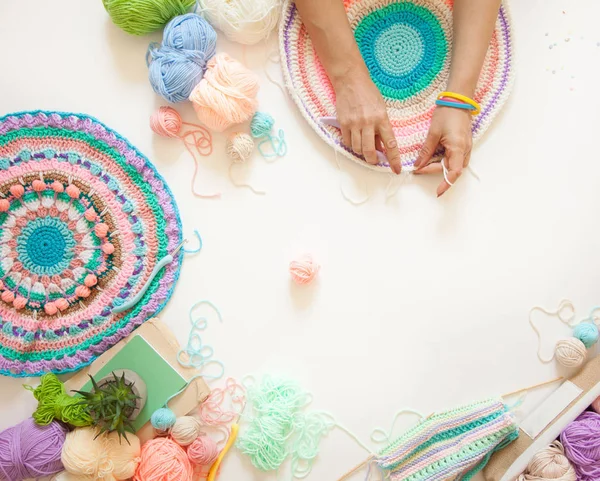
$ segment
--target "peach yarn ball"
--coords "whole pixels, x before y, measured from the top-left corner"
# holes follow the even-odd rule
[[[316,262],[311,255],[308,254],[299,259],[292,261],[289,266],[289,271],[292,279],[296,284],[301,285],[307,284],[313,281],[320,269],[320,266]]]
[[[199,120],[210,129],[221,132],[233,125],[248,121],[256,111],[258,104],[256,97],[259,89],[259,84],[257,75],[225,53],[218,53],[208,63],[208,67],[202,79],[191,93],[189,99],[192,103]]]
[[[142,446],[140,463],[134,477],[134,481],[192,481],[193,477],[193,468],[185,450],[171,439],[159,437],[148,441]]]

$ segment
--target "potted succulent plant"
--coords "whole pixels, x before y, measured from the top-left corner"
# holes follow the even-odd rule
[[[147,397],[146,385],[143,381],[135,372],[128,370],[117,370],[97,382],[91,375],[92,388],[91,392],[74,391],[83,397],[81,404],[85,405],[93,421],[93,425],[99,428],[98,434],[115,431],[128,442],[126,432],[135,432],[132,423],[144,407]]]

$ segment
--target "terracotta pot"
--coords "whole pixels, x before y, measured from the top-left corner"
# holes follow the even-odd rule
[[[97,383],[99,387],[101,387],[109,383],[114,381],[113,373],[119,378],[124,374],[126,383],[130,384],[133,383],[132,390],[139,398],[137,400],[136,407],[128,417],[130,421],[134,421],[144,407],[147,400],[147,388],[145,383],[139,375],[133,371],[125,369],[118,370],[115,370],[103,378]]]

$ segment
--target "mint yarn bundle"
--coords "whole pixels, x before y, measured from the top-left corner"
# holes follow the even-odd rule
[[[217,35],[215,31],[205,19],[193,13],[190,13],[173,18],[165,27],[162,44],[150,43],[146,58],[149,69],[149,80],[152,87],[155,92],[170,102],[180,102],[187,100],[192,91],[201,80],[207,68],[208,61],[215,55]]]
[[[195,0],[103,0],[103,5],[110,16],[114,24],[129,34],[138,35],[143,35],[159,29],[175,16],[185,14],[195,2]]]

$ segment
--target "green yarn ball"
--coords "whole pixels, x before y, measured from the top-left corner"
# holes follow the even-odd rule
[[[194,5],[195,0],[103,0],[104,7],[112,19],[113,23],[129,34],[138,35],[143,35],[152,32],[161,28],[169,22],[174,17],[187,13],[192,5]]]
[[[594,323],[588,322],[582,322],[575,327],[573,332],[573,336],[578,339],[584,344],[586,348],[589,348],[595,344],[598,340],[599,336],[599,332],[598,328]]]
[[[270,114],[261,112],[256,112],[252,118],[250,128],[252,137],[256,138],[260,138],[268,135],[272,128],[274,124],[274,119]]]

